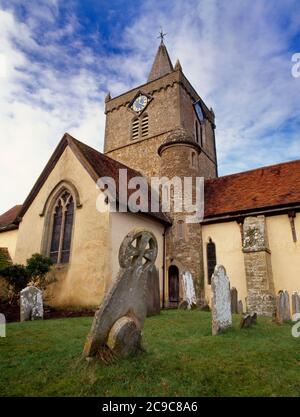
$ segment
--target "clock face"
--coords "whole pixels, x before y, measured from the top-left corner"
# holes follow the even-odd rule
[[[146,106],[148,102],[148,98],[144,95],[139,95],[135,100],[132,105],[132,109],[136,112],[141,112]]]

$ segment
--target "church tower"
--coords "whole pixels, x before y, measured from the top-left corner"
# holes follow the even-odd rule
[[[197,157],[198,170],[197,174],[209,178],[217,177],[217,165],[214,130],[215,126],[214,113],[205,104],[185,76],[179,61],[173,66],[166,47],[162,38],[151,69],[147,82],[131,90],[113,98],[108,94],[105,101],[106,126],[105,130],[104,153],[113,158],[135,169],[148,177],[159,175],[160,171],[161,158],[158,154],[158,148],[175,128],[184,128],[199,146],[201,151]]]
[[[140,172],[148,178],[155,176],[171,178],[191,177],[194,181],[196,177],[213,178],[217,176],[217,163],[214,131],[215,127],[214,113],[205,104],[185,76],[179,61],[173,66],[162,38],[146,83],[114,98],[107,96],[105,105],[106,121],[104,152],[109,156]],[[192,277],[198,299],[203,299],[204,283],[201,223],[188,224],[186,212],[175,212],[172,203],[169,215],[173,224],[165,231],[165,263],[164,306],[176,307],[184,297],[183,282],[187,274]],[[169,195],[174,202],[173,191]]]

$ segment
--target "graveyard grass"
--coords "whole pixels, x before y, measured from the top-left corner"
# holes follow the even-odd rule
[[[109,366],[98,362],[88,363],[80,357],[86,337],[91,325],[92,317],[86,317],[50,320],[8,324],[6,338],[0,338],[0,396],[298,396],[300,391],[300,340],[291,336],[291,322],[281,326],[277,325],[267,318],[258,318],[258,324],[248,329],[238,330],[239,316],[234,316],[234,328],[216,336],[211,336],[211,314],[206,312],[168,310],[146,320],[144,332],[144,346],[147,352],[120,361]]]

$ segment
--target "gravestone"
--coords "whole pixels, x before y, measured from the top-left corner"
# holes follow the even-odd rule
[[[187,300],[183,300],[179,303],[178,308],[178,309],[183,310],[187,310],[188,308],[188,304]]]
[[[148,297],[147,284],[148,272],[154,264],[156,259],[158,250],[155,236],[150,232],[144,229],[133,229],[124,239],[120,247],[119,254],[119,258],[120,270],[109,292],[107,292],[99,309],[95,314],[91,330],[87,338],[84,348],[83,355],[88,358],[98,355],[103,360],[108,362],[113,358],[123,357],[141,350],[142,331],[147,312],[147,295]]]
[[[242,300],[239,300],[238,303],[238,314],[243,314],[243,305]]]
[[[197,302],[194,285],[193,279],[191,274],[189,271],[185,271],[182,275],[182,281],[183,287],[184,299],[187,303],[187,309],[191,310],[192,306],[196,306],[196,302]]]
[[[300,299],[299,295],[296,291],[292,293],[292,313],[293,315],[299,313],[300,313]]]
[[[251,323],[251,315],[248,313],[244,314],[243,315],[240,322],[240,328],[243,329],[241,328],[246,328],[250,327]]]
[[[42,291],[36,287],[30,286],[23,289],[20,293],[20,320],[21,322],[30,320],[34,320],[43,319],[44,312],[43,307],[43,302]]]
[[[280,290],[276,298],[276,321],[278,324],[282,324],[282,323],[290,320],[291,319],[290,312],[290,308],[289,295],[287,291],[284,291]]]
[[[230,291],[231,293],[231,311],[233,314],[237,314],[238,312],[238,293],[236,288],[234,287],[232,287]]]
[[[257,324],[257,313],[255,312],[251,314],[247,313],[245,315],[244,313],[240,322],[240,328],[249,328],[251,325],[256,324]]]
[[[257,313],[255,312],[253,313],[252,313],[250,317],[251,317],[251,325],[253,324],[257,324]]]
[[[285,299],[284,310],[284,321],[288,321],[291,320],[290,305],[290,300],[288,292],[285,289],[284,294]]]
[[[230,284],[224,266],[220,265],[217,265],[214,272],[212,276],[211,284],[212,296],[212,334],[215,335],[231,326],[232,325],[231,306]]]
[[[147,289],[148,293],[147,298],[147,316],[150,316],[160,314],[160,296],[159,279],[159,275],[158,270],[154,264],[149,269],[147,273]]]
[[[6,319],[4,314],[0,313],[0,337],[6,337]]]

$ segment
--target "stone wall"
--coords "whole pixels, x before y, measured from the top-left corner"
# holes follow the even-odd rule
[[[166,272],[170,265],[177,265],[181,277],[183,272],[188,271],[192,274],[197,298],[202,298],[203,282],[203,262],[201,225],[198,223],[185,223],[186,213],[171,211],[170,216],[173,221],[173,225],[166,231]],[[161,154],[161,176],[166,176],[170,178],[177,176],[181,178],[190,176],[195,179],[199,172],[199,166],[193,167],[189,162],[191,159],[191,153],[196,151],[191,145],[176,144],[166,148]],[[180,220],[182,223],[182,231],[179,235],[178,224]]]

